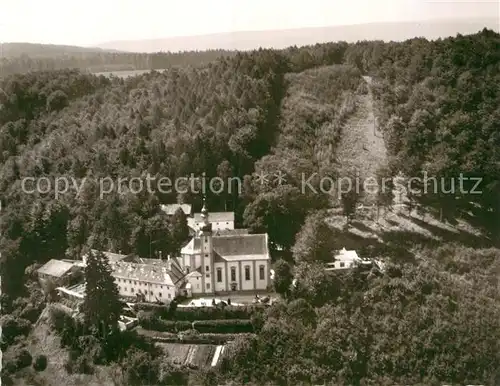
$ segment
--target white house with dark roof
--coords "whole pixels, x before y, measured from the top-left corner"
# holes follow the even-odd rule
[[[192,206],[189,204],[167,204],[165,205],[161,205],[161,210],[165,212],[168,216],[173,216],[180,207],[186,216],[192,216]]]
[[[234,212],[213,212],[215,213],[210,213],[210,217],[209,221],[212,226],[212,230],[234,230],[234,221],[235,217]],[[201,228],[201,227],[205,225],[205,220],[202,213],[194,213],[194,224],[197,230]]]
[[[350,269],[362,265],[371,265],[372,261],[368,259],[363,259],[353,250],[347,250],[344,248],[338,252],[335,258],[334,262],[327,263],[327,271],[337,270],[341,270]]]
[[[250,234],[245,230],[233,233],[223,232],[226,221],[233,227],[227,230],[234,230],[234,212],[229,216],[218,214],[213,218],[204,205],[198,221],[199,232],[181,249],[181,255],[178,259],[179,265],[187,274],[186,279],[190,285],[193,294],[212,294],[216,292],[223,292],[247,290],[266,290],[269,285],[270,256],[268,246],[268,234]],[[219,227],[213,226],[219,222]]]
[[[130,255],[126,255],[103,251],[102,253],[106,256],[112,270],[111,274],[114,278],[116,284],[118,288],[120,296],[128,298],[141,298],[147,302],[167,302],[175,298],[186,283],[184,278],[185,273],[179,265],[176,259],[171,259],[170,257],[166,260],[146,258],[141,258]],[[73,292],[66,288],[64,293],[77,297]],[[83,255],[83,265],[86,264],[87,256]],[[97,253],[97,250],[92,250],[93,253]]]
[[[184,273],[178,265],[176,261],[172,259],[166,260],[146,259],[147,263],[139,263],[119,261],[111,264],[112,270],[112,274],[118,287],[120,296],[127,297],[141,297],[148,302],[154,302],[159,301],[164,302],[172,300],[179,292],[184,283]]]

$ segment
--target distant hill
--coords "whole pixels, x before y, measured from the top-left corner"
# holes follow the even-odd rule
[[[117,50],[94,47],[85,47],[61,45],[43,44],[27,43],[21,42],[19,43],[0,43],[0,52],[2,57],[7,58],[13,58],[23,56],[23,55],[31,57],[49,57],[82,53],[109,52],[118,52]]]
[[[464,34],[473,34],[485,28],[499,31],[499,18],[490,19],[458,20],[434,20],[418,22],[378,23],[325,27],[282,30],[235,32],[195,36],[175,37],[160,39],[129,41],[115,41],[96,45],[101,48],[133,52],[153,52],[166,51],[175,52],[189,50],[221,49],[228,50],[249,50],[261,47],[268,48],[283,48],[295,45],[299,46],[334,41],[355,42],[361,40],[368,40],[401,41],[417,37],[424,37],[428,39],[436,39],[442,37],[454,36],[458,33]]]

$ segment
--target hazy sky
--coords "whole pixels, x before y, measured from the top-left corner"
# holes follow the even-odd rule
[[[436,1],[430,0],[226,0],[41,0],[0,0],[0,42],[28,42],[81,45],[91,45],[116,40],[130,40],[184,36],[235,31],[246,31],[354,24],[376,22],[422,20],[437,18],[499,17],[498,0],[453,1],[449,0]]]

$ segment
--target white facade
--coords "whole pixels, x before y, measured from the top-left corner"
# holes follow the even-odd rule
[[[335,257],[335,261],[331,263],[327,263],[327,270],[339,270],[350,269],[362,264],[371,264],[371,261],[361,259],[354,250],[346,250],[344,247]]]
[[[151,259],[138,259],[146,263],[118,262],[111,265],[112,269],[112,275],[118,288],[120,296],[134,298],[141,297],[147,302],[167,302],[173,300],[178,293],[185,282],[184,278],[184,274],[175,260],[170,259],[166,261]]]
[[[173,216],[178,209],[182,210],[186,216],[191,216],[192,214],[192,206],[188,204],[165,204],[167,205],[162,205],[160,206],[161,210],[167,214],[169,216]]]
[[[186,278],[187,281],[190,285],[190,289],[192,294],[200,294],[204,292],[202,286],[202,282],[201,278],[202,276],[200,272],[196,271],[194,271],[187,275]]]
[[[209,222],[212,226],[212,231],[221,230],[235,230],[234,223],[234,212],[213,212],[215,213],[210,213]],[[201,213],[195,213],[193,222],[196,229],[200,229],[205,223]]]
[[[120,296],[127,297],[137,297],[137,293],[143,295],[146,302],[152,302],[161,301],[163,302],[173,300],[175,297],[177,292],[176,287],[173,283],[161,282],[149,282],[141,279],[136,280],[124,277],[113,275],[115,279],[115,282],[118,287]]]
[[[178,259],[179,264],[184,271],[190,273],[186,278],[190,283],[193,294],[203,293],[210,294],[221,292],[262,290],[266,290],[270,284],[270,259],[267,234],[230,233],[216,234],[212,232],[216,223],[204,206],[199,227],[200,231],[181,249],[181,255]],[[234,226],[234,221],[230,224]]]

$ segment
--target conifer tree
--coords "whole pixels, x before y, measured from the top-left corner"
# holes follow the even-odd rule
[[[171,226],[171,231],[173,248],[175,253],[179,253],[181,248],[184,243],[189,237],[189,229],[186,216],[182,209],[179,207],[172,217]]]
[[[118,326],[118,322],[122,306],[119,300],[118,289],[111,274],[111,268],[105,255],[101,252],[95,252],[89,251],[85,269],[86,291],[83,306],[83,311],[86,323],[88,327],[94,330],[102,337],[116,330]]]

